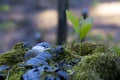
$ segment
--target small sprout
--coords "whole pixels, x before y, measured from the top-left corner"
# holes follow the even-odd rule
[[[85,37],[92,27],[92,19],[90,18],[88,18],[84,20],[83,17],[79,18],[74,15],[73,14],[72,12],[68,11],[66,11],[67,18],[72,22],[73,26],[73,27],[78,34],[80,39],[80,43],[81,41],[84,37]]]

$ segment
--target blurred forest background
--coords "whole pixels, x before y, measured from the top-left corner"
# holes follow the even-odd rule
[[[54,44],[56,44],[57,40],[58,17],[58,8],[59,2],[57,2],[61,0],[0,0],[0,53],[7,51],[12,48],[13,45],[18,42],[28,42],[32,45],[34,45],[39,42],[42,41],[46,41],[53,45]],[[119,34],[120,36],[120,1],[118,0],[67,0],[68,2],[68,9],[73,12],[76,16],[81,17],[83,12],[87,12],[89,17],[92,17],[93,19],[93,27],[89,34],[88,35],[85,40],[91,42],[103,42],[107,43],[112,42],[116,45],[119,46],[120,39]],[[76,38],[76,34],[72,27],[72,26],[68,21],[67,42],[71,42],[72,41]]]

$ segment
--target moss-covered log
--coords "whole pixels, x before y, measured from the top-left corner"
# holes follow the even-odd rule
[[[64,68],[65,71],[67,71],[70,76],[69,76],[69,80],[119,80],[120,74],[120,57],[115,53],[107,46],[104,44],[87,43],[83,43],[81,44],[67,44],[63,45],[64,51],[61,55],[60,53],[59,56],[54,58],[54,61],[53,59],[51,63],[50,61],[50,66],[54,67],[54,63],[57,61],[60,62],[65,60],[65,64],[69,65],[74,64],[69,68]],[[28,71],[28,69],[24,67],[20,67],[19,64],[23,62],[24,62],[24,55],[28,49],[27,49],[23,47],[23,43],[17,43],[13,48],[13,49],[1,55],[0,56],[0,66],[3,65],[7,65],[11,67],[9,70],[7,70],[0,72],[0,73],[4,73],[7,77],[9,71],[9,79],[7,80],[20,80],[21,76],[27,71]],[[74,75],[70,73],[70,75],[69,72],[70,70],[73,71]],[[76,60],[78,60],[78,63],[77,61],[75,65],[74,62]]]

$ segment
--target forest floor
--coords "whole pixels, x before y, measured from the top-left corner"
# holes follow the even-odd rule
[[[37,42],[36,36],[40,36],[41,37],[41,41],[46,41],[50,43],[51,44],[55,44],[56,42],[57,23],[58,19],[57,12],[57,4],[56,0],[50,0],[52,1],[46,0],[39,0],[39,9],[33,9],[29,7],[29,3],[30,4],[33,2],[28,2],[24,4],[14,5],[11,6],[11,10],[8,12],[0,12],[0,24],[3,24],[1,25],[0,26],[0,53],[2,53],[8,50],[17,42],[23,41],[24,42],[28,42],[32,45],[35,45]],[[89,40],[98,38],[100,40],[107,40],[112,38],[113,41],[118,42],[120,41],[120,36],[119,38],[120,30],[120,10],[119,12],[120,6],[119,7],[120,3],[118,0],[98,0],[98,2],[93,0],[79,0],[73,1],[75,0],[70,0],[69,4],[69,8],[73,13],[79,17],[81,16],[82,9],[87,8],[89,12],[89,17],[92,17],[93,19],[93,27],[88,36],[89,36]],[[70,35],[75,35],[74,30],[72,30],[71,24],[69,24],[68,37],[68,42],[70,42],[73,37]],[[37,33],[40,32],[40,34]]]

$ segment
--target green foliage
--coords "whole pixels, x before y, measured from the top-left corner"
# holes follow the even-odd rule
[[[16,24],[15,23],[11,21],[6,21],[8,22],[0,22],[0,28],[5,31],[12,29],[16,27]]]
[[[99,4],[99,0],[92,0],[92,6],[94,7],[98,5]]]
[[[79,34],[81,39],[83,39],[87,34],[90,30],[92,26],[92,22],[91,19],[88,18],[88,19],[80,21],[81,25],[80,23],[80,30]]]
[[[1,4],[0,7],[0,11],[2,11],[7,12],[11,10],[9,9],[11,9],[9,5],[5,4]]]
[[[120,47],[118,47],[117,45],[113,47],[113,49],[120,57]]]
[[[79,18],[76,16],[71,13],[73,12],[67,11],[66,12],[67,18],[72,22],[73,26],[73,27],[78,34],[79,32]]]
[[[88,17],[85,21],[83,18],[78,18],[74,15],[73,14],[72,12],[68,11],[66,11],[67,18],[72,22],[73,26],[73,27],[78,34],[79,34],[80,40],[82,40],[87,34],[90,30],[92,26],[92,20],[89,18]]]

